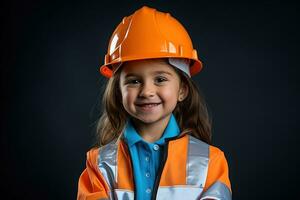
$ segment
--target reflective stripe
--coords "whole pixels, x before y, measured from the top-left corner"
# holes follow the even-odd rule
[[[110,188],[111,191],[113,191],[115,187],[117,180],[117,153],[118,147],[114,140],[113,142],[110,143],[100,148],[99,152],[98,163],[98,167]],[[113,199],[113,195],[114,196],[112,192],[110,192],[110,195]]]
[[[208,190],[202,194],[202,196],[200,200],[210,199],[221,200],[231,200],[232,198],[232,197],[231,193],[229,189],[226,185],[219,181],[218,181],[208,188]]]
[[[189,136],[188,154],[186,170],[187,171],[186,184],[189,185],[193,185],[197,187],[199,187],[203,189],[206,181],[207,173],[208,169],[209,153],[209,145],[197,139],[192,136]]]
[[[174,200],[191,199],[198,199],[203,189],[204,188],[199,188],[191,186],[175,186],[171,187],[159,187],[158,190],[156,198],[158,200],[166,200],[170,199]]]
[[[115,192],[118,200],[133,200],[134,198],[134,192],[132,191],[117,189],[116,188]]]
[[[209,154],[209,145],[191,136],[189,136],[188,152],[188,156],[186,166],[186,175],[187,173],[186,182],[186,186],[169,186],[171,187],[161,186],[159,187],[157,192],[157,196],[156,196],[158,200],[167,199],[177,200],[186,199],[199,199],[204,187],[206,180],[208,168]]]

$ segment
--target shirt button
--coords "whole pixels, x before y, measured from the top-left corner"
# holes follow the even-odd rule
[[[149,160],[149,157],[145,157],[145,159],[148,163]]]
[[[149,178],[150,177],[150,173],[148,172],[144,175]]]
[[[151,193],[151,189],[149,188],[147,188],[146,191],[146,193],[149,193],[147,194]]]
[[[153,148],[155,151],[159,150],[159,147],[156,143],[153,147]]]

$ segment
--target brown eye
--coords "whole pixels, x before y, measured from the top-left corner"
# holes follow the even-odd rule
[[[168,80],[167,79],[167,78],[160,76],[158,77],[156,77],[155,80],[156,83],[162,83]]]
[[[132,79],[128,80],[124,83],[128,84],[132,84],[133,85],[138,84],[141,82],[139,80],[135,79]]]

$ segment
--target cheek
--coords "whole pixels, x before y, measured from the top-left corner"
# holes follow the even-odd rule
[[[164,101],[172,103],[172,104],[176,104],[177,102],[178,94],[178,90],[180,89],[176,88],[166,88],[165,90],[161,91],[161,97],[162,97]]]
[[[132,90],[125,89],[121,91],[122,95],[122,101],[124,106],[128,107],[128,105],[132,104],[134,102],[135,96],[135,92]]]

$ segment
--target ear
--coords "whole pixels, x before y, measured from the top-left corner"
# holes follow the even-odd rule
[[[178,98],[178,102],[182,102],[188,95],[189,91],[187,84],[186,84],[182,82],[180,86],[180,88]]]

